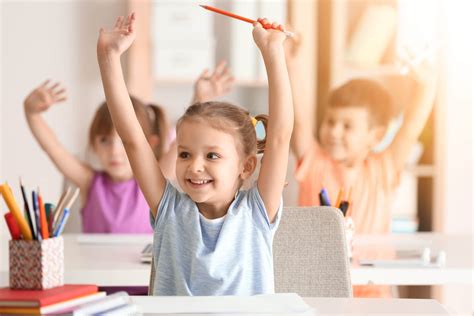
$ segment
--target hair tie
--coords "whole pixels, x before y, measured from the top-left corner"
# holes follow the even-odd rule
[[[251,119],[251,121],[254,127],[256,127],[256,126],[258,122],[256,118],[252,116],[250,117]]]

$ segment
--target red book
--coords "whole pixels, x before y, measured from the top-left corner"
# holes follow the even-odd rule
[[[0,307],[36,307],[45,306],[69,300],[75,298],[91,294],[98,292],[98,287],[95,285],[66,285],[44,290],[15,290],[8,288],[0,288]]]

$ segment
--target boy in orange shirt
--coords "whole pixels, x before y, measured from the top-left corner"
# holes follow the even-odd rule
[[[299,206],[314,206],[320,204],[318,195],[323,184],[330,196],[330,200],[334,203],[340,188],[351,189],[352,215],[355,225],[355,234],[371,234],[390,233],[391,207],[394,192],[398,184],[400,175],[410,151],[417,140],[428,118],[433,106],[436,87],[436,78],[433,67],[429,67],[426,62],[411,70],[409,75],[415,82],[414,94],[405,110],[403,124],[390,145],[383,152],[375,153],[371,151],[382,139],[393,114],[391,98],[388,92],[374,80],[366,79],[354,79],[331,91],[325,113],[319,131],[319,140],[315,139],[313,129],[308,118],[314,105],[309,103],[298,83],[299,72],[304,70],[304,61],[299,57],[298,50],[293,41],[286,41],[294,43],[287,47],[292,53],[287,61],[292,85],[295,120],[291,148],[297,160],[296,178],[299,183]],[[362,287],[359,292],[356,286],[354,294],[368,296],[388,296],[382,291],[366,291],[367,287]]]

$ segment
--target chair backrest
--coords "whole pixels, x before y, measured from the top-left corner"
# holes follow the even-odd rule
[[[350,273],[350,268],[346,244],[344,219],[339,209],[329,207],[286,207],[283,212],[281,222],[274,238],[273,247],[275,286],[275,292],[293,292],[305,297],[352,297],[352,291]]]
[[[285,207],[279,227],[274,237],[273,248],[275,283],[275,292],[293,292],[305,297],[352,297],[352,292],[349,263],[346,245],[344,221],[339,209],[328,207],[310,207],[306,208],[296,207]],[[152,261],[148,295],[153,295],[155,272],[153,259]]]

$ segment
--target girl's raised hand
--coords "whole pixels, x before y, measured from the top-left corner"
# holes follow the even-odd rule
[[[285,29],[281,24],[275,23],[271,23],[265,18],[259,18],[255,24],[254,22],[253,37],[255,42],[263,54],[275,46],[281,46],[285,40],[287,35],[284,33]]]
[[[221,61],[216,67],[214,71],[210,74],[208,69],[204,70],[196,81],[194,87],[194,102],[201,102],[212,101],[219,97],[220,97],[229,92],[233,86],[234,78],[230,72],[228,67],[226,61]]]
[[[101,27],[97,47],[98,54],[115,54],[120,55],[124,52],[130,47],[134,40],[136,35],[134,26],[135,22],[135,13],[131,13],[125,19],[122,15],[118,17],[112,30],[109,31]]]
[[[50,84],[50,80],[47,80],[31,92],[27,97],[24,102],[25,112],[30,114],[43,112],[49,108],[52,104],[61,102],[67,100],[66,90],[62,87],[60,83]]]

